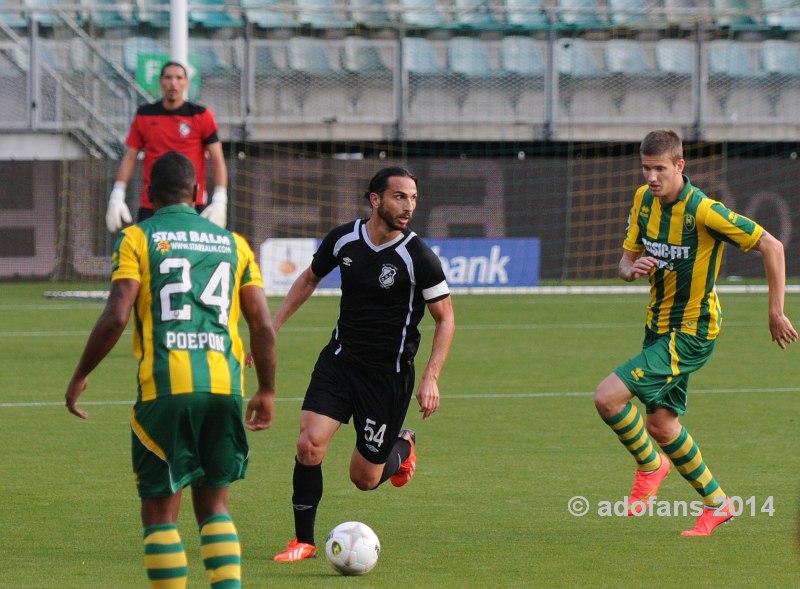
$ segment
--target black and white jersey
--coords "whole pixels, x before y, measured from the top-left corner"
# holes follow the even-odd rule
[[[314,256],[311,267],[315,275],[322,278],[338,266],[341,273],[341,290],[340,313],[330,344],[334,352],[345,361],[368,368],[397,372],[406,371],[412,364],[420,342],[418,325],[424,314],[425,305],[445,298],[450,294],[440,260],[426,244],[413,232],[407,230],[390,242],[378,246],[372,243],[367,234],[365,220],[358,220],[333,229],[323,240]]]

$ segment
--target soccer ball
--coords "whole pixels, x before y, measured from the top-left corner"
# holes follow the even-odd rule
[[[372,529],[364,523],[353,521],[338,524],[328,535],[325,546],[326,557],[333,568],[342,575],[363,575],[372,570],[377,564],[381,549],[379,539]]]

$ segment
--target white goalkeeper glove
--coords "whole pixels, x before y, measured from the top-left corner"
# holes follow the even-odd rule
[[[114,233],[120,230],[124,223],[131,223],[132,217],[129,209],[126,203],[126,183],[121,181],[116,181],[110,194],[106,216],[105,218],[108,231]]]
[[[225,228],[227,217],[227,189],[223,186],[216,186],[211,200],[207,207],[202,211],[201,216],[209,220],[220,227]]]

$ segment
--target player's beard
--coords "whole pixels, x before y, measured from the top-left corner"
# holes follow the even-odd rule
[[[395,217],[388,213],[381,202],[377,210],[378,215],[391,230],[396,231],[405,231],[407,224],[406,226],[398,224]],[[408,223],[411,219],[411,213],[408,217]]]

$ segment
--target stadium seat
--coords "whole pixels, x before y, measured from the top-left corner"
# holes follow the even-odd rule
[[[388,10],[384,0],[350,0],[351,19],[359,26],[370,29],[379,29],[390,28],[395,24],[394,20]]]
[[[21,0],[0,0],[0,21],[10,27],[15,28],[27,28],[28,22],[23,12],[23,8]]]
[[[713,117],[716,113],[710,110],[718,105],[720,116],[727,116],[734,112],[740,117],[745,112],[757,109],[759,90],[763,90],[764,77],[759,64],[755,63],[749,52],[746,43],[725,39],[711,41],[707,43],[707,84],[708,92],[715,99],[706,101],[705,106]],[[737,107],[733,110],[730,105],[732,98],[737,99]],[[752,114],[763,114],[760,112]]]
[[[392,63],[387,65],[375,41],[368,38],[356,36],[349,36],[344,39],[343,58],[343,69],[345,76],[343,84],[346,90],[351,110],[354,113],[381,119],[382,121],[391,120],[395,112]]]
[[[702,18],[706,18],[703,14],[704,11],[698,7],[696,0],[664,0],[664,11],[666,20],[668,24],[678,26],[684,28],[689,29]]]
[[[332,29],[351,28],[354,24],[344,16],[346,13],[344,6],[335,0],[295,0],[298,9],[297,16],[297,20],[300,25],[308,26],[315,29]]]
[[[378,50],[373,42],[369,39],[364,37],[349,36],[344,39],[343,62],[343,70],[356,74],[367,76],[383,76],[391,74],[391,70],[384,62]]]
[[[403,62],[408,74],[408,94],[409,110],[413,117],[423,120],[436,120],[446,115],[452,116],[458,109],[453,90],[454,78],[448,68],[444,65],[431,41],[422,37],[406,37],[402,39]],[[443,113],[438,117],[434,115],[438,113]]]
[[[168,49],[166,45],[150,37],[135,36],[126,38],[123,43],[122,64],[125,70],[132,75],[136,75],[139,54],[162,53],[169,53]]]
[[[344,89],[340,86],[339,71],[332,66],[332,58],[338,69],[339,61],[334,45],[329,48],[327,40],[296,35],[287,42],[287,72],[286,79],[291,89],[294,99],[302,114],[315,114],[323,118],[335,117],[337,112],[333,93],[343,94]],[[324,112],[316,109],[305,109],[311,100],[324,105]]]
[[[233,7],[229,6],[224,0],[190,0],[191,7],[188,11],[189,26],[200,26],[210,29],[216,29],[230,27],[240,27],[243,23],[241,16],[233,11]]]
[[[765,24],[771,27],[785,31],[796,31],[800,30],[800,0],[762,0],[761,7],[763,11]]]
[[[511,35],[505,35],[501,41],[500,54],[500,65],[505,78],[503,86],[508,90],[510,103],[515,113],[519,113],[523,97],[533,91],[543,93],[546,68],[545,55],[541,47],[541,43],[529,36]],[[545,113],[541,112],[543,119]]]
[[[447,18],[440,8],[436,0],[400,0],[401,11],[400,16],[401,21],[409,28],[414,29],[434,29],[447,27],[449,23]]]
[[[693,108],[692,79],[697,67],[696,58],[696,43],[686,39],[661,39],[656,43],[655,52],[656,71],[658,78],[658,85],[661,89],[668,112],[684,120],[690,119],[693,115]]]
[[[88,16],[89,22],[100,29],[124,27],[130,28],[135,27],[137,23],[135,18],[134,11],[133,2],[121,3],[114,0],[98,0],[89,3],[83,2],[88,8]]]
[[[618,26],[641,25],[654,18],[651,14],[650,7],[645,0],[608,0],[609,18],[610,24]]]
[[[292,14],[294,9],[293,4],[285,0],[241,0],[241,5],[243,9],[246,20],[263,29],[272,29],[293,28],[298,25]]]
[[[604,45],[605,68],[610,77],[608,90],[611,94],[612,100],[618,114],[627,116],[631,119],[650,116],[654,112],[656,103],[659,97],[653,77],[653,69],[642,46],[638,41],[630,39],[609,39]]]
[[[502,25],[493,12],[492,7],[489,0],[454,0],[454,13],[452,25],[454,27],[466,29],[490,30],[499,28]]]
[[[556,0],[557,19],[560,26],[568,28],[587,29],[601,28],[607,25],[605,18],[602,16],[600,8],[596,0]]]
[[[555,48],[555,67],[557,74],[557,88],[560,110],[569,115],[573,115],[573,110],[579,111],[585,115],[589,109],[589,102],[595,101],[597,108],[592,108],[597,115],[604,111],[600,108],[601,100],[606,97],[597,91],[601,88],[604,75],[601,63],[589,43],[584,38],[561,38],[556,41]],[[577,102],[581,102],[581,108],[572,109]]]
[[[504,9],[506,26],[526,30],[540,30],[549,27],[549,19],[545,10],[542,0],[504,0]]]
[[[770,111],[773,116],[779,116],[781,112],[787,110],[779,108],[781,103],[800,101],[798,90],[800,90],[800,47],[796,42],[780,39],[782,40],[768,40],[761,43],[760,56],[762,69],[767,77],[765,88],[770,107]]]
[[[60,15],[62,15],[75,19],[79,24],[84,20],[78,11],[71,9],[76,5],[70,5],[70,10],[64,9],[64,3],[58,0],[22,0],[22,4],[29,13],[32,19],[36,20],[41,26],[52,27],[63,23],[64,19]]]
[[[136,5],[136,18],[141,24],[157,28],[170,28],[170,4],[169,0],[137,0]]]
[[[753,16],[754,10],[747,0],[712,0],[712,7],[714,22],[721,27],[742,28],[753,28],[757,23]]]

